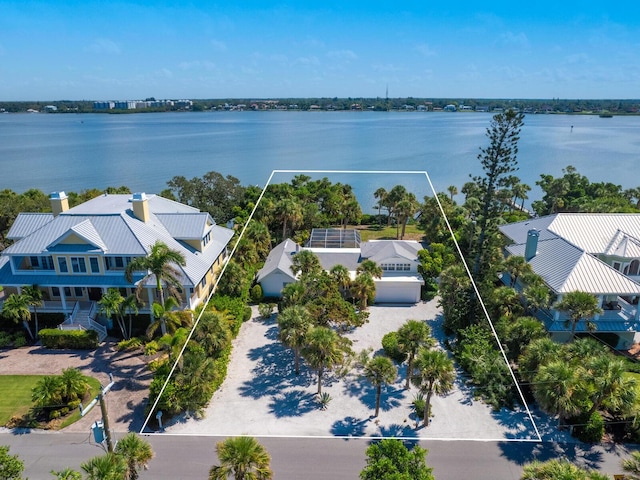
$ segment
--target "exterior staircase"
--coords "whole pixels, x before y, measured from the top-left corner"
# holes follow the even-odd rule
[[[64,322],[58,326],[59,329],[66,330],[93,330],[97,332],[99,342],[104,341],[107,336],[107,328],[101,324],[96,320],[97,314],[97,306],[96,302],[90,301],[80,301],[76,303],[72,312]]]

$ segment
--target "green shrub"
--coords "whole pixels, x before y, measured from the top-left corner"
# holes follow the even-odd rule
[[[398,347],[398,336],[397,332],[389,332],[383,336],[382,341],[382,346],[386,355],[390,358],[399,363],[404,362],[406,358],[406,354],[401,352]]]
[[[424,413],[426,406],[426,401],[422,393],[417,393],[412,402],[415,414],[418,419],[424,419]]]
[[[144,348],[144,354],[148,356],[154,355],[159,351],[159,347],[158,342],[154,340],[147,343]]]
[[[254,303],[258,303],[262,301],[263,296],[263,292],[261,287],[258,283],[251,288],[250,293],[250,297],[252,302]]]
[[[124,351],[134,350],[142,346],[143,342],[142,338],[136,337],[132,337],[132,338],[118,342],[117,346],[117,350],[121,351],[126,350]]]
[[[262,319],[269,319],[273,313],[275,305],[272,303],[260,303],[258,307],[259,314]]]
[[[14,348],[18,348],[26,346],[28,342],[24,334],[20,333],[21,334],[16,335],[14,340],[13,343]]]
[[[78,408],[81,402],[81,400],[80,399],[76,399],[74,400],[70,400],[72,401],[68,402],[68,408],[72,410]]]
[[[90,330],[70,330],[44,329],[39,332],[43,347],[54,349],[81,349],[92,350],[98,348],[98,337],[97,332]]]
[[[51,410],[49,414],[49,419],[52,420],[59,418],[61,415],[61,414],[60,410]]]
[[[572,435],[581,441],[589,443],[598,443],[601,441],[604,434],[604,419],[598,411],[592,413],[588,418],[586,413],[571,420],[570,423],[575,424]]]
[[[245,322],[251,319],[252,315],[252,311],[251,307],[247,306],[245,306],[243,312],[242,321]]]
[[[5,348],[10,346],[12,342],[12,340],[11,335],[6,332],[0,332],[0,348]]]

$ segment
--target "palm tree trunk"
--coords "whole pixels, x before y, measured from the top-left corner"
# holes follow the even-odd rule
[[[432,395],[432,389],[429,389],[425,403],[425,405],[423,421],[424,426],[426,427],[429,425],[430,415],[430,402]]]
[[[35,334],[36,340],[38,337],[39,327],[38,318],[37,309],[34,305],[34,311],[35,329]]]
[[[410,387],[410,380],[411,372],[413,361],[413,355],[410,355],[407,362],[406,380],[405,383],[405,390],[408,390]]]
[[[377,387],[376,394],[375,414],[374,416],[378,418],[380,405],[381,389],[381,385],[380,383]]]
[[[324,370],[323,365],[321,365],[318,370],[318,387],[317,394],[320,395],[321,395],[322,391],[321,392],[322,387],[322,384],[323,368]]]
[[[294,364],[295,374],[298,375],[299,375],[299,361],[300,353],[299,348],[295,348],[294,351]]]
[[[32,340],[34,339],[34,337],[29,326],[29,324],[27,320],[23,320],[23,325],[24,327],[27,331],[29,335]]]

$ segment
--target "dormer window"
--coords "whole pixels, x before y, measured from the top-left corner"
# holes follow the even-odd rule
[[[205,246],[210,242],[211,238],[211,232],[208,232],[203,238],[203,246]]]

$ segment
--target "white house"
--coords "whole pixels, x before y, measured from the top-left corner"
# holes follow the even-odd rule
[[[421,286],[425,283],[418,272],[418,253],[423,247],[419,242],[404,240],[375,240],[361,243],[358,232],[354,230],[328,229],[315,229],[307,246],[303,247],[288,239],[276,246],[270,253],[262,269],[258,272],[257,277],[265,296],[280,297],[284,285],[297,281],[291,270],[293,256],[301,250],[310,250],[318,256],[323,269],[328,270],[339,264],[344,266],[349,270],[352,280],[356,275],[356,271],[360,263],[367,259],[374,261],[383,269],[382,279],[375,279],[376,291],[375,303],[395,303],[408,304],[420,302]]]
[[[597,296],[604,313],[594,319],[598,332],[614,333],[619,336],[618,347],[625,348],[638,339],[640,312],[638,305],[640,295],[640,214],[559,213],[557,214],[501,226],[500,231],[512,242],[506,249],[508,255],[524,256],[536,274],[540,275],[559,301],[565,293],[577,290],[587,292]],[[552,336],[560,341],[567,340],[569,335],[561,312],[550,310],[543,313],[545,323]],[[577,331],[585,331],[584,322],[580,322]]]

